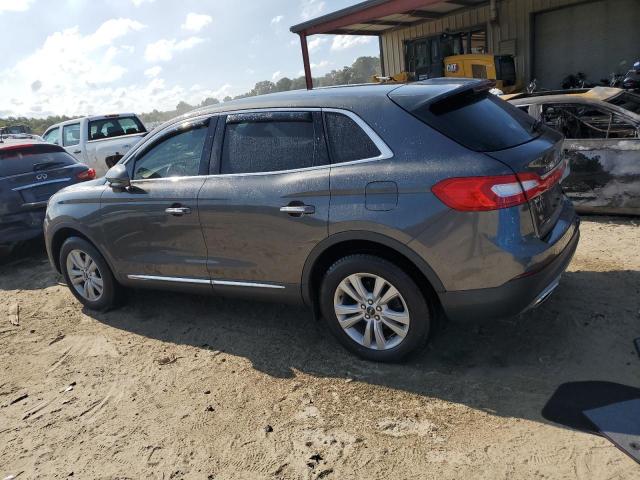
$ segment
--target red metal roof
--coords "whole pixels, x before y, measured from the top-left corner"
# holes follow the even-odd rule
[[[486,4],[487,0],[369,0],[350,7],[325,15],[291,27],[291,32],[307,36],[317,34],[377,35],[391,29],[408,26],[430,20],[434,20],[461,9]]]

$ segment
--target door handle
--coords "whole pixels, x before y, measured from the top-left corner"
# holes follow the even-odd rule
[[[286,213],[292,216],[299,217],[306,215],[310,215],[315,213],[315,207],[312,205],[293,205],[289,204],[280,208],[280,212]]]
[[[79,154],[83,152],[81,150],[77,150],[72,153],[74,154]]]
[[[165,213],[175,216],[180,216],[191,213],[191,209],[188,207],[170,207],[165,209]]]

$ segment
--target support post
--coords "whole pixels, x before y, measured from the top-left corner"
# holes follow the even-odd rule
[[[310,65],[309,55],[306,34],[302,33],[299,34],[300,38],[302,51],[304,69],[305,75],[306,87],[309,91],[313,89],[313,82]]]
[[[379,55],[381,71],[381,76],[384,77],[386,76],[384,53],[383,40],[382,35],[378,35],[379,43]]]

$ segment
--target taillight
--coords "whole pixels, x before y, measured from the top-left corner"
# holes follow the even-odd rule
[[[543,177],[530,172],[512,175],[469,177],[459,177],[443,180],[432,187],[432,191],[444,204],[453,209],[461,211],[487,211],[511,207],[526,203],[552,187],[561,180],[564,169],[564,164],[561,165]]]
[[[76,176],[77,179],[83,181],[91,180],[95,179],[96,175],[96,171],[92,168],[90,168],[86,170],[78,173]]]

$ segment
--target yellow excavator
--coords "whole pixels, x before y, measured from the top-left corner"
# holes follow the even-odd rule
[[[516,77],[515,64],[513,56],[509,55],[475,54],[465,54],[450,56],[444,58],[444,76],[456,78],[468,78],[491,79],[496,81],[496,88],[506,94],[515,92],[519,88],[516,81]],[[372,81],[384,83],[403,83],[418,80],[412,72],[402,72],[391,77],[384,77],[374,76]]]

